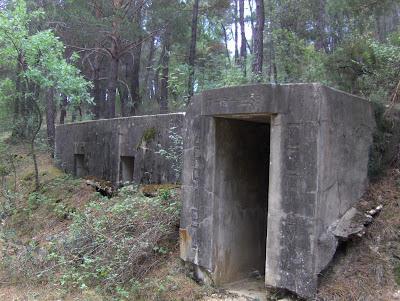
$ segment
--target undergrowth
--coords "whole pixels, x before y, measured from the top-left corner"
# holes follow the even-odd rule
[[[40,150],[38,154],[41,183],[39,190],[34,191],[34,178],[32,172],[32,164],[27,150],[21,145],[7,143],[0,146],[0,291],[4,285],[14,287],[29,286],[30,290],[52,288],[52,294],[38,297],[41,300],[62,299],[66,296],[80,296],[85,300],[196,300],[209,292],[210,287],[197,285],[192,279],[186,276],[186,271],[178,257],[178,237],[179,219],[181,206],[179,185],[150,185],[139,187],[132,185],[121,188],[112,198],[107,198],[96,192],[82,180],[66,175],[53,166],[53,162],[45,150]]]
[[[395,278],[396,284],[399,285],[400,285],[400,264],[398,263],[395,267],[393,271]]]
[[[77,291],[95,291],[102,296],[101,300],[147,300],[170,299],[167,295],[183,288],[192,288],[183,294],[183,299],[192,300],[197,292],[193,281],[185,276],[185,272],[180,262],[176,259],[180,210],[181,204],[178,185],[168,185],[152,188],[154,192],[144,194],[144,190],[132,185],[121,188],[114,198],[106,198],[95,192],[81,180],[64,174],[54,168],[44,152],[41,158],[41,169],[42,185],[38,191],[32,191],[33,177],[29,167],[30,161],[23,149],[4,148],[1,152],[0,176],[2,181],[0,201],[0,282],[13,284],[54,285],[65,291],[73,293]],[[157,274],[162,272],[161,280]]]
[[[393,295],[398,291],[400,282],[400,169],[391,169],[386,171],[384,176],[370,185],[368,190],[359,204],[358,209],[363,212],[375,208],[379,205],[384,205],[381,213],[375,218],[373,223],[368,227],[363,238],[348,242],[337,256],[330,268],[322,276],[317,300],[326,301],[339,301],[346,300],[351,301],[380,300],[385,301],[393,299]]]
[[[92,201],[81,210],[69,208],[56,198],[52,187],[61,184],[59,178],[50,183],[40,192],[31,193],[28,198],[26,207],[12,216],[15,220],[21,214],[26,218],[40,210],[51,211],[58,219],[71,219],[71,223],[65,231],[56,235],[47,237],[43,240],[32,238],[25,244],[17,244],[17,237],[11,227],[2,231],[2,267],[12,279],[34,282],[57,282],[66,289],[72,290],[93,288],[109,296],[122,299],[141,294],[152,282],[145,277],[159,264],[176,251],[177,231],[179,225],[180,203],[175,190],[162,190],[157,197],[149,198],[140,193],[135,185],[122,188],[117,196],[111,199],[96,194]],[[161,282],[155,290],[162,293],[167,286]],[[62,178],[65,182],[77,180]]]
[[[67,268],[62,272],[61,284],[81,288],[97,286],[109,292],[120,292],[126,285],[134,290],[138,287],[137,281],[142,280],[148,273],[165,256],[175,249],[175,243],[170,243],[177,241],[176,233],[179,222],[180,204],[176,199],[159,197],[153,198],[148,198],[137,193],[136,187],[129,186],[122,189],[118,197],[110,200],[103,198],[89,204],[83,212],[74,214],[73,221],[66,241],[61,245],[55,246],[54,251],[49,254],[55,258],[57,263]]]

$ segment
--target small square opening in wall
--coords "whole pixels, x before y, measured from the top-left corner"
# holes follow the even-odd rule
[[[82,154],[75,154],[74,157],[74,172],[75,176],[80,177],[82,177],[87,176],[88,172],[87,171],[87,167],[85,161],[85,156]]]
[[[135,157],[133,156],[121,156],[120,159],[120,182],[123,183],[128,182],[132,182],[134,177],[134,167]]]

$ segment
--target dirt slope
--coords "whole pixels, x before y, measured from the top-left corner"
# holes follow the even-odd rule
[[[382,204],[384,209],[375,219],[373,224],[369,226],[364,237],[343,244],[337,254],[331,267],[321,275],[321,282],[317,300],[364,300],[400,300],[400,170],[391,168],[379,181],[371,184],[369,190],[359,204],[359,210],[366,211]],[[38,244],[44,244],[49,240],[67,231],[71,223],[71,219],[64,215],[69,212],[82,210],[96,195],[94,189],[86,185],[84,181],[69,178],[53,166],[51,159],[44,150],[39,154],[39,164],[44,195],[56,201],[49,206],[41,206],[28,200],[33,188],[32,164],[27,151],[22,147],[16,146],[11,149],[20,157],[17,173],[17,189],[20,195],[16,200],[13,214],[2,221],[1,230],[13,231],[19,243],[14,249],[5,249],[0,244],[0,255],[4,259],[4,255],[16,256],[23,245],[29,245],[33,241]],[[172,253],[159,263],[158,267],[152,270],[142,284],[141,300],[197,300],[206,298],[206,300],[243,300],[220,291],[216,293],[213,289],[200,286],[187,276],[187,271],[183,268],[178,256],[177,243]],[[67,300],[113,300],[92,289],[72,290],[62,287],[57,281],[40,283],[11,277],[0,269],[0,300]],[[280,300],[273,293],[270,300]],[[4,198],[0,196],[0,201],[4,203]],[[146,189],[143,193],[151,195]],[[138,300],[129,298],[119,300]]]

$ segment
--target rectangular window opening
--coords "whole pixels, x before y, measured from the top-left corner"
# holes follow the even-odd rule
[[[85,161],[85,155],[83,154],[75,154],[74,157],[74,173],[76,177],[82,177],[87,176],[88,172],[87,171],[87,167]]]
[[[129,183],[133,182],[134,178],[134,169],[135,157],[133,156],[121,156],[120,159],[120,181],[122,184],[125,183],[129,182]]]

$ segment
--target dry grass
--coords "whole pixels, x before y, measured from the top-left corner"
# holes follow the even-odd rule
[[[65,240],[74,222],[70,217],[57,214],[54,209],[54,205],[60,205],[77,213],[84,212],[88,204],[101,198],[93,189],[85,184],[85,180],[76,180],[68,177],[54,166],[51,158],[44,149],[38,153],[39,170],[41,177],[41,187],[40,194],[53,201],[49,204],[39,204],[32,209],[28,203],[28,199],[34,188],[33,182],[32,161],[23,145],[9,145],[9,151],[18,155],[19,160],[17,171],[17,188],[18,196],[15,200],[14,212],[3,221],[2,230],[12,233],[12,239],[7,241],[7,249],[0,238],[0,262],[4,266],[4,258],[12,258],[12,264],[6,269],[0,267],[0,300],[41,300],[45,301],[56,300],[74,301],[79,300],[114,300],[112,295],[107,295],[104,291],[100,293],[97,289],[87,288],[83,289],[62,286],[58,278],[62,275],[61,271],[56,271],[49,276],[39,279],[34,276],[40,271],[48,268],[46,260],[41,261],[41,255],[29,248],[33,242],[38,250],[49,250],[49,243],[57,242],[58,238]],[[207,287],[202,287],[186,276],[185,271],[178,257],[177,233],[167,232],[167,237],[173,237],[170,243],[166,242],[165,246],[169,253],[157,257],[151,248],[145,252],[139,261],[133,260],[125,266],[127,273],[121,273],[122,277],[117,278],[122,282],[125,275],[133,275],[140,270],[142,275],[133,297],[118,300],[197,300],[209,291]],[[143,234],[151,228],[151,239],[158,241],[161,234],[155,226],[163,219],[173,218],[171,214],[167,212],[153,219],[154,228],[148,223],[135,225],[137,231]],[[169,196],[165,192],[173,189],[175,195],[179,198],[179,189],[174,189],[177,185],[163,185],[159,186],[145,186],[140,192],[160,198]],[[124,215],[118,215],[125,218],[115,221],[120,223],[114,227],[119,232],[113,233],[119,235],[122,228],[126,232],[132,231],[133,220]],[[176,216],[169,223],[172,229],[177,232]],[[109,250],[104,249],[104,258],[112,258],[111,245]],[[150,265],[140,265],[140,261],[148,257]],[[93,225],[89,220],[86,229],[89,235]],[[118,199],[107,201],[110,206]],[[84,245],[91,246],[89,238]],[[114,226],[107,223],[107,217],[104,222],[110,227]],[[138,211],[143,212],[149,211],[141,210],[138,206]],[[138,263],[141,269],[136,269]],[[104,213],[111,213],[106,209]],[[130,250],[128,243],[126,250]],[[152,256],[143,256],[147,254]]]
[[[357,301],[380,300],[391,300],[398,287],[394,271],[400,263],[400,172],[397,168],[387,171],[386,175],[377,182],[372,184],[359,204],[359,209],[365,211],[382,204],[384,208],[374,222],[367,230],[365,237],[356,241],[348,242],[338,253],[331,267],[322,278],[318,296],[320,300],[334,301],[339,300]]]
[[[138,292],[138,295],[132,300],[176,300],[185,301],[200,300],[214,292],[214,290],[207,286],[200,286],[194,281],[185,275],[185,271],[180,260],[178,258],[178,253],[174,252],[158,269],[154,269],[146,278],[142,287]]]
[[[400,171],[392,168],[377,183],[372,183],[368,191],[359,205],[359,210],[368,210],[380,204],[384,205],[383,210],[368,229],[365,237],[356,241],[349,242],[339,253],[330,269],[322,276],[318,299],[327,301],[346,300],[346,301],[395,300],[392,296],[399,289],[396,280],[400,283]],[[30,214],[22,214],[26,204],[27,197],[33,190],[32,163],[24,146],[17,145],[12,147],[12,151],[20,156],[20,162],[17,172],[17,188],[20,193],[16,206],[20,213],[4,221],[5,227],[14,231],[21,245],[33,240],[40,245],[45,245],[50,237],[55,237],[67,232],[71,224],[71,220],[62,218],[43,207],[39,207]],[[200,286],[186,276],[178,257],[176,245],[170,247],[171,254],[162,258],[146,275],[137,291],[136,297],[129,300],[198,300],[209,293],[209,288]],[[48,283],[33,284],[22,278],[12,279],[0,269],[0,300],[63,300],[67,301],[84,300],[92,301],[109,300],[104,296],[90,289],[69,291],[59,285]],[[54,179],[62,179],[63,173],[54,167],[50,156],[45,152],[39,152],[39,167],[44,193],[78,211],[82,210],[95,197],[95,192],[82,181],[65,181],[55,185]],[[172,187],[155,187],[149,186],[141,190],[144,194],[157,195],[159,190]],[[0,239],[0,257],[2,250]]]

